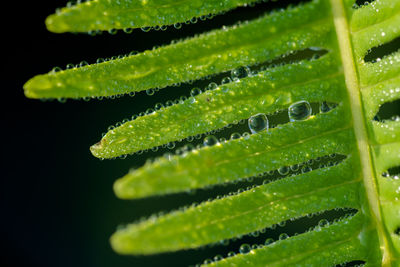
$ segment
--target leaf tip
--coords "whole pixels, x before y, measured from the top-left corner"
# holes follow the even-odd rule
[[[34,98],[36,99],[42,97],[40,96],[40,92],[48,90],[52,88],[52,85],[49,80],[43,75],[39,75],[32,78],[26,82],[23,86],[25,96],[29,98]]]
[[[130,241],[129,243],[129,237],[128,239],[127,235],[120,231],[116,231],[110,238],[110,242],[112,249],[116,252],[120,254],[132,254],[132,246]]]
[[[61,15],[55,14],[51,14],[53,15],[50,15],[46,18],[45,23],[47,30],[54,33],[63,33],[68,31],[69,29],[68,25],[65,23],[64,22]]]

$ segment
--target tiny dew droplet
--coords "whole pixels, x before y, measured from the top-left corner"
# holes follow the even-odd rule
[[[108,33],[112,35],[115,35],[117,33],[117,29],[111,29],[107,31],[109,32]]]
[[[279,235],[279,240],[284,240],[290,237],[285,233],[283,233]]]
[[[213,259],[215,261],[219,261],[223,259],[224,258],[220,255],[216,255]]]
[[[133,31],[133,29],[131,28],[124,28],[123,31],[128,34],[131,34]]]
[[[287,175],[289,172],[289,167],[285,166],[283,166],[278,169],[278,173],[282,175]]]
[[[326,219],[321,219],[318,223],[319,226],[322,227],[329,226],[329,221]]]
[[[62,71],[63,70],[59,67],[57,66],[53,68],[52,71],[54,73]]]
[[[250,252],[251,250],[251,246],[248,244],[242,244],[239,249],[239,252],[242,254],[246,254]]]
[[[146,94],[150,96],[154,95],[155,92],[154,89],[147,89],[146,92]]]
[[[251,70],[247,67],[239,67],[237,68],[232,70],[231,73],[231,77],[234,78],[243,78],[248,76],[250,71]]]
[[[151,27],[141,27],[141,30],[144,32],[149,32],[151,29]]]
[[[311,115],[312,111],[311,105],[306,101],[300,101],[291,105],[288,110],[288,113],[290,121],[299,121],[307,119]]]
[[[267,238],[264,243],[264,245],[267,245],[265,246],[269,245],[274,242],[274,239],[271,238]]]
[[[309,166],[304,166],[301,170],[302,173],[306,173],[312,171],[312,168]]]
[[[81,67],[83,67],[89,65],[88,62],[84,61],[81,61],[79,65]]]
[[[259,113],[249,118],[248,123],[249,128],[252,133],[257,133],[264,130],[268,130],[269,122],[268,124],[268,119],[266,115],[262,113]]]
[[[228,252],[227,256],[230,257],[232,257],[236,255],[236,253],[232,251]]]
[[[207,90],[213,90],[217,88],[218,86],[216,83],[212,82],[209,84],[208,83]]]
[[[174,26],[174,28],[179,29],[182,27],[181,23],[175,23]]]
[[[210,135],[210,136],[205,137],[203,143],[204,146],[212,146],[217,144],[218,143],[218,139],[214,136]]]
[[[192,89],[190,93],[191,96],[193,97],[202,93],[201,89],[197,87],[196,87]]]
[[[232,133],[230,137],[231,141],[232,140],[241,138],[241,134],[236,132],[234,133]]]
[[[232,82],[231,78],[229,77],[225,77],[221,80],[221,84],[226,84]]]

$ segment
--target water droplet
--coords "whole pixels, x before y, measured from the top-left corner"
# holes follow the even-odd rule
[[[251,250],[251,248],[249,244],[242,244],[239,249],[239,252],[242,254],[246,254],[250,252]]]
[[[230,257],[232,257],[236,255],[236,253],[232,251],[228,252],[227,256]]]
[[[214,82],[211,82],[209,85],[208,83],[207,90],[213,90],[217,88],[219,86]]]
[[[290,121],[299,121],[307,119],[309,117],[310,117],[312,110],[311,105],[306,101],[300,101],[291,105],[288,110],[288,113]]]
[[[225,77],[221,80],[221,84],[226,84],[232,82],[231,78],[229,77]]]
[[[147,89],[146,92],[146,94],[150,96],[154,95],[155,92],[154,89]]]
[[[247,67],[239,67],[235,69],[234,68],[231,72],[231,75],[232,79],[237,78],[243,78],[248,76],[250,71],[251,70]]]
[[[56,67],[53,68],[52,71],[54,73],[62,71],[62,69],[61,68],[56,66]]]
[[[167,144],[167,148],[169,149],[173,149],[175,146],[175,142],[170,142]]]
[[[219,261],[223,259],[224,258],[220,255],[216,255],[213,259],[215,261]]]
[[[259,113],[249,118],[248,123],[249,128],[252,133],[257,133],[264,130],[268,130],[268,119],[266,115],[262,113]]]
[[[329,221],[326,219],[322,219],[318,222],[318,226],[322,227],[329,226]]]
[[[191,90],[190,95],[193,97],[202,93],[201,89],[197,87],[195,87]]]
[[[299,165],[297,164],[293,164],[295,165],[290,166],[290,169],[293,171],[297,171],[299,169]]]
[[[272,244],[274,241],[275,240],[271,238],[267,238],[264,243],[264,245],[267,245],[265,246]]]
[[[89,65],[88,62],[84,61],[81,61],[79,65],[81,67],[83,67]]]
[[[289,167],[285,166],[283,166],[278,169],[278,173],[282,175],[287,175],[289,172]]]
[[[237,139],[241,138],[241,134],[236,132],[234,133],[232,133],[230,137],[231,140],[236,139]]]
[[[181,23],[175,23],[174,26],[174,28],[179,29],[183,26],[182,25]]]
[[[149,32],[151,29],[151,27],[141,27],[141,30],[144,32]]]
[[[301,170],[302,173],[306,173],[312,171],[312,168],[309,166],[304,166]]]
[[[205,259],[203,263],[203,264],[207,265],[205,264],[211,264],[213,261],[210,259]]]
[[[71,69],[75,68],[75,65],[73,64],[67,64],[66,67],[66,69]]]
[[[203,143],[204,146],[212,146],[217,144],[218,143],[218,139],[214,136],[210,135],[210,136],[205,137]]]
[[[289,234],[283,233],[279,235],[279,240],[284,240],[290,237],[287,235]]]

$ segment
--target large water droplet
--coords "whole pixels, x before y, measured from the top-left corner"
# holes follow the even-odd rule
[[[300,101],[291,105],[288,110],[288,113],[290,121],[299,121],[307,119],[311,115],[312,111],[311,105],[306,101]]]
[[[249,128],[250,130],[253,134],[264,130],[268,130],[269,123],[266,115],[262,113],[259,113],[249,118],[248,123]]]

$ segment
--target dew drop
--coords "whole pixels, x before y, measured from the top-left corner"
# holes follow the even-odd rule
[[[179,29],[183,26],[182,25],[181,23],[175,23],[174,26],[174,28]]]
[[[306,173],[312,171],[312,168],[309,166],[304,166],[301,170],[302,173]]]
[[[54,73],[62,71],[62,69],[61,68],[56,66],[56,67],[53,68],[52,71]]]
[[[228,252],[227,256],[230,257],[232,257],[236,255],[236,253],[232,251]]]
[[[151,27],[141,27],[141,30],[144,32],[149,32],[151,29]]]
[[[230,137],[231,141],[232,140],[241,138],[241,134],[236,132],[234,133],[232,133]]]
[[[272,244],[274,241],[275,240],[271,238],[267,238],[264,243],[264,245],[267,245],[265,246]]]
[[[290,121],[299,121],[307,119],[309,117],[310,117],[312,110],[311,105],[306,101],[300,101],[291,105],[288,110],[288,113]]]
[[[329,226],[329,221],[326,219],[322,219],[318,222],[318,226],[322,227]]]
[[[242,254],[246,254],[250,252],[251,250],[251,246],[248,244],[242,244],[239,249],[239,252]]]
[[[215,261],[219,261],[223,259],[224,258],[220,255],[216,255],[213,259]]]
[[[213,90],[217,88],[219,86],[214,82],[211,82],[209,85],[208,83],[207,90]]]
[[[111,29],[107,31],[109,32],[108,33],[112,35],[115,35],[117,33],[117,29]]]
[[[201,89],[197,87],[196,87],[192,89],[190,93],[191,96],[193,97],[202,93]]]
[[[289,172],[289,167],[285,166],[283,166],[278,169],[278,173],[282,175],[287,175]]]
[[[175,146],[175,142],[170,142],[167,144],[167,148],[169,149],[173,149]]]
[[[88,62],[84,61],[81,61],[79,65],[81,67],[83,67],[89,65]]]
[[[235,69],[234,68],[231,72],[231,75],[232,79],[237,78],[243,78],[248,76],[250,71],[251,70],[247,67],[239,67]]]
[[[218,139],[214,136],[210,135],[210,136],[205,137],[203,141],[203,145],[206,146],[212,146],[217,144],[218,143]]]
[[[146,94],[150,96],[154,95],[155,92],[154,89],[147,89],[146,92]]]
[[[283,233],[279,235],[279,240],[284,240],[290,237],[285,233]]]
[[[231,78],[229,77],[225,77],[221,80],[221,84],[226,84],[232,82]]]
[[[264,130],[268,130],[269,122],[268,124],[268,119],[266,115],[262,113],[259,113],[249,118],[248,123],[249,128],[252,133],[257,133]]]
[[[133,31],[133,29],[131,28],[124,28],[123,31],[128,34],[131,34]]]

